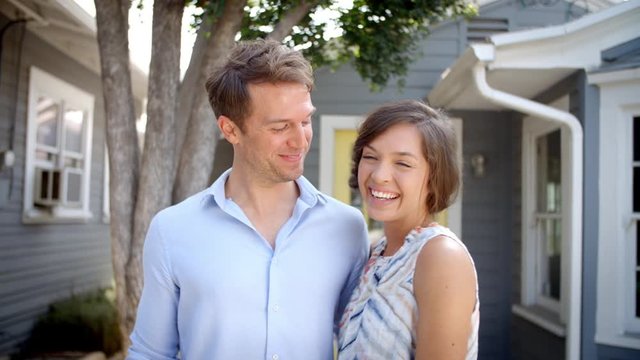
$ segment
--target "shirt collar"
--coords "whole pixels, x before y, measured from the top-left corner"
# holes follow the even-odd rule
[[[315,206],[319,202],[324,205],[327,201],[326,195],[317,190],[304,176],[301,176],[295,180],[300,190],[299,199],[311,207]],[[222,173],[218,178],[209,188],[205,190],[206,198],[213,197],[214,201],[220,208],[224,209],[227,202],[225,191],[225,184],[229,176],[232,169],[231,168]]]

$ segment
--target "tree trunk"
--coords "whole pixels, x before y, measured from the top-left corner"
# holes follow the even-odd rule
[[[101,71],[105,109],[110,172],[110,230],[113,268],[116,285],[116,305],[118,309],[121,333],[126,344],[131,329],[135,320],[136,301],[129,296],[130,292],[125,273],[125,267],[130,255],[130,248],[133,231],[133,212],[136,201],[137,185],[139,166],[139,150],[136,130],[130,70],[127,30],[128,26],[128,13],[130,2],[126,0],[95,0],[97,32],[101,63]]]
[[[196,39],[194,43],[189,65],[179,88],[178,102],[176,116],[176,144],[174,153],[175,165],[179,162],[181,153],[186,135],[188,125],[191,111],[196,91],[204,91],[197,86],[202,84],[199,82],[202,64],[210,38],[214,29],[214,19],[205,19],[200,25],[198,29]],[[174,170],[173,176],[174,182],[176,174]]]
[[[217,126],[213,112],[209,106],[204,84],[211,71],[225,59],[224,55],[231,49],[235,41],[235,36],[241,28],[244,8],[246,0],[225,1],[223,12],[214,26],[215,30],[209,40],[206,53],[201,65],[197,83],[185,140],[182,150],[175,183],[173,196],[174,202],[178,202],[203,189],[208,185],[210,175],[213,169],[214,151],[218,136]]]
[[[171,192],[175,162],[171,154],[175,151],[177,94],[180,75],[180,49],[182,16],[184,9],[184,0],[164,0],[153,2],[152,54],[150,63],[146,129],[144,150],[135,211],[134,228],[129,259],[126,266],[128,293],[132,303],[138,304],[142,288],[142,250],[145,237],[151,219],[157,212],[171,204]]]

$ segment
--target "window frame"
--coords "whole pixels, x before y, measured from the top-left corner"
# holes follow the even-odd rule
[[[601,344],[640,350],[640,331],[636,331],[630,316],[628,282],[633,273],[630,262],[629,241],[638,229],[634,224],[631,201],[632,175],[631,167],[633,156],[631,129],[633,117],[640,116],[640,101],[637,96],[640,86],[640,72],[634,69],[588,74],[588,83],[599,87],[600,106],[599,111],[599,134],[598,138],[599,168],[598,176],[599,190],[597,289],[597,298],[595,342]]]
[[[32,65],[30,73],[27,108],[27,135],[26,140],[23,208],[22,219],[23,223],[78,222],[84,222],[93,217],[89,206],[90,198],[90,177],[91,173],[93,120],[95,99],[93,95],[74,86]],[[57,152],[58,156],[76,159],[82,159],[82,167],[70,167],[62,166],[61,171],[81,172],[80,207],[70,207],[59,204],[46,209],[35,207],[35,185],[36,167],[55,169],[56,164],[36,158],[36,150],[45,148],[51,152]],[[59,142],[55,148],[37,143],[37,109],[38,99],[40,95],[45,95],[58,103],[68,104],[70,108],[81,110],[85,115],[82,131],[82,153],[63,149],[65,132],[63,124],[59,123],[62,128],[57,131],[62,134],[58,136]],[[67,191],[67,187],[63,186],[63,196]]]
[[[625,332],[640,334],[640,318],[635,315],[636,297],[636,270],[638,261],[636,258],[638,242],[637,232],[640,231],[640,211],[634,213],[633,208],[633,193],[632,196],[627,196],[623,205],[623,213],[628,220],[623,244],[624,250],[624,273],[623,277],[624,281],[623,289],[624,293],[622,294],[624,311],[624,320],[623,324]],[[623,115],[625,119],[624,123],[626,134],[632,134],[631,136],[626,136],[624,142],[626,151],[624,153],[624,163],[623,178],[625,182],[623,189],[629,189],[632,193],[633,189],[633,171],[634,165],[640,168],[640,161],[634,161],[633,157],[633,132],[634,120],[637,119],[640,126],[640,107],[636,109],[627,108]]]
[[[567,195],[572,191],[568,180],[570,175],[570,134],[566,128],[557,124],[531,117],[525,117],[522,130],[522,202],[521,291],[520,303],[512,305],[512,312],[560,337],[565,337],[567,333],[566,325],[569,307],[568,301],[571,277],[569,264],[571,255],[569,211],[571,207],[566,202]],[[540,293],[541,280],[539,274],[539,253],[538,249],[541,245],[536,228],[540,226],[538,221],[549,214],[541,214],[537,209],[536,168],[537,138],[558,130],[561,132],[561,194],[565,194],[561,199],[561,210],[558,214],[554,214],[554,218],[560,218],[562,236],[560,274],[560,292],[558,301]],[[564,95],[548,105],[565,112],[569,110],[569,95]]]

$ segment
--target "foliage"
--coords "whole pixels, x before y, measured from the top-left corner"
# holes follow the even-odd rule
[[[293,28],[291,34],[284,41],[288,46],[301,48],[306,57],[310,60],[314,67],[331,64],[333,60],[327,55],[331,53],[328,48],[331,44],[324,35],[327,27],[325,23],[314,22],[310,14],[316,10],[330,8],[336,1],[324,0],[320,1],[306,0],[315,4],[311,11]],[[275,24],[290,10],[301,2],[300,0],[287,1],[277,0],[262,0],[250,2],[248,11],[245,12],[245,16],[241,33],[241,39],[248,39],[265,38],[270,32]]]
[[[351,62],[361,77],[370,83],[371,89],[378,90],[385,86],[392,77],[398,77],[402,86],[402,78],[406,76],[409,64],[419,56],[419,42],[428,34],[430,24],[452,17],[462,16],[467,17],[474,16],[477,11],[476,6],[461,0],[391,0],[387,1],[365,0],[354,0],[352,7],[347,9],[334,6],[335,1],[319,1],[313,10],[330,8],[341,11],[336,24],[342,31],[342,36],[331,40],[325,37],[326,23],[315,23],[309,14],[294,28],[291,35],[284,41],[290,46],[298,46],[312,62],[315,68],[326,65],[336,67],[347,62]],[[249,39],[265,37],[283,15],[301,1],[263,0],[254,3],[246,13],[240,38]]]
[[[79,295],[75,295],[68,299],[54,303],[49,307],[49,311],[38,320],[30,336],[22,350],[21,355],[27,357],[38,354],[62,351],[101,351],[108,355],[112,355],[121,349],[122,343],[118,326],[116,310],[113,299],[114,295],[111,290],[101,290]]]
[[[340,17],[340,24],[344,32],[342,39],[345,51],[342,56],[347,57],[352,56],[355,68],[363,79],[369,80],[374,89],[384,86],[392,76],[405,77],[409,65],[419,54],[418,42],[429,33],[429,25],[451,16],[472,16],[476,8],[464,5],[460,0],[391,0],[382,2],[366,0],[356,0],[353,7]]]

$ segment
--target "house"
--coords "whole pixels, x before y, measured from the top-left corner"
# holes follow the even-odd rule
[[[464,189],[456,204],[440,219],[460,235],[474,257],[478,271],[481,303],[480,359],[640,359],[640,247],[637,226],[640,208],[640,149],[640,108],[640,1],[634,0],[612,5],[602,1],[517,1],[501,0],[483,4],[476,19],[445,22],[434,27],[422,46],[424,55],[411,66],[403,92],[392,85],[373,95],[349,66],[334,72],[324,69],[317,70],[313,100],[319,115],[315,141],[305,174],[319,185],[320,189],[357,206],[359,198],[347,188],[350,148],[355,136],[354,130],[363,116],[381,103],[398,98],[424,99],[434,106],[447,109],[456,126],[461,144]]]
[[[32,0],[0,0],[0,234],[0,357],[12,352],[27,336],[36,319],[47,310],[47,306],[52,302],[86,290],[109,287],[112,279],[108,215],[105,130],[105,120],[95,20],[71,0],[38,1]],[[146,75],[133,66],[132,75],[136,105],[139,110],[146,92]]]

